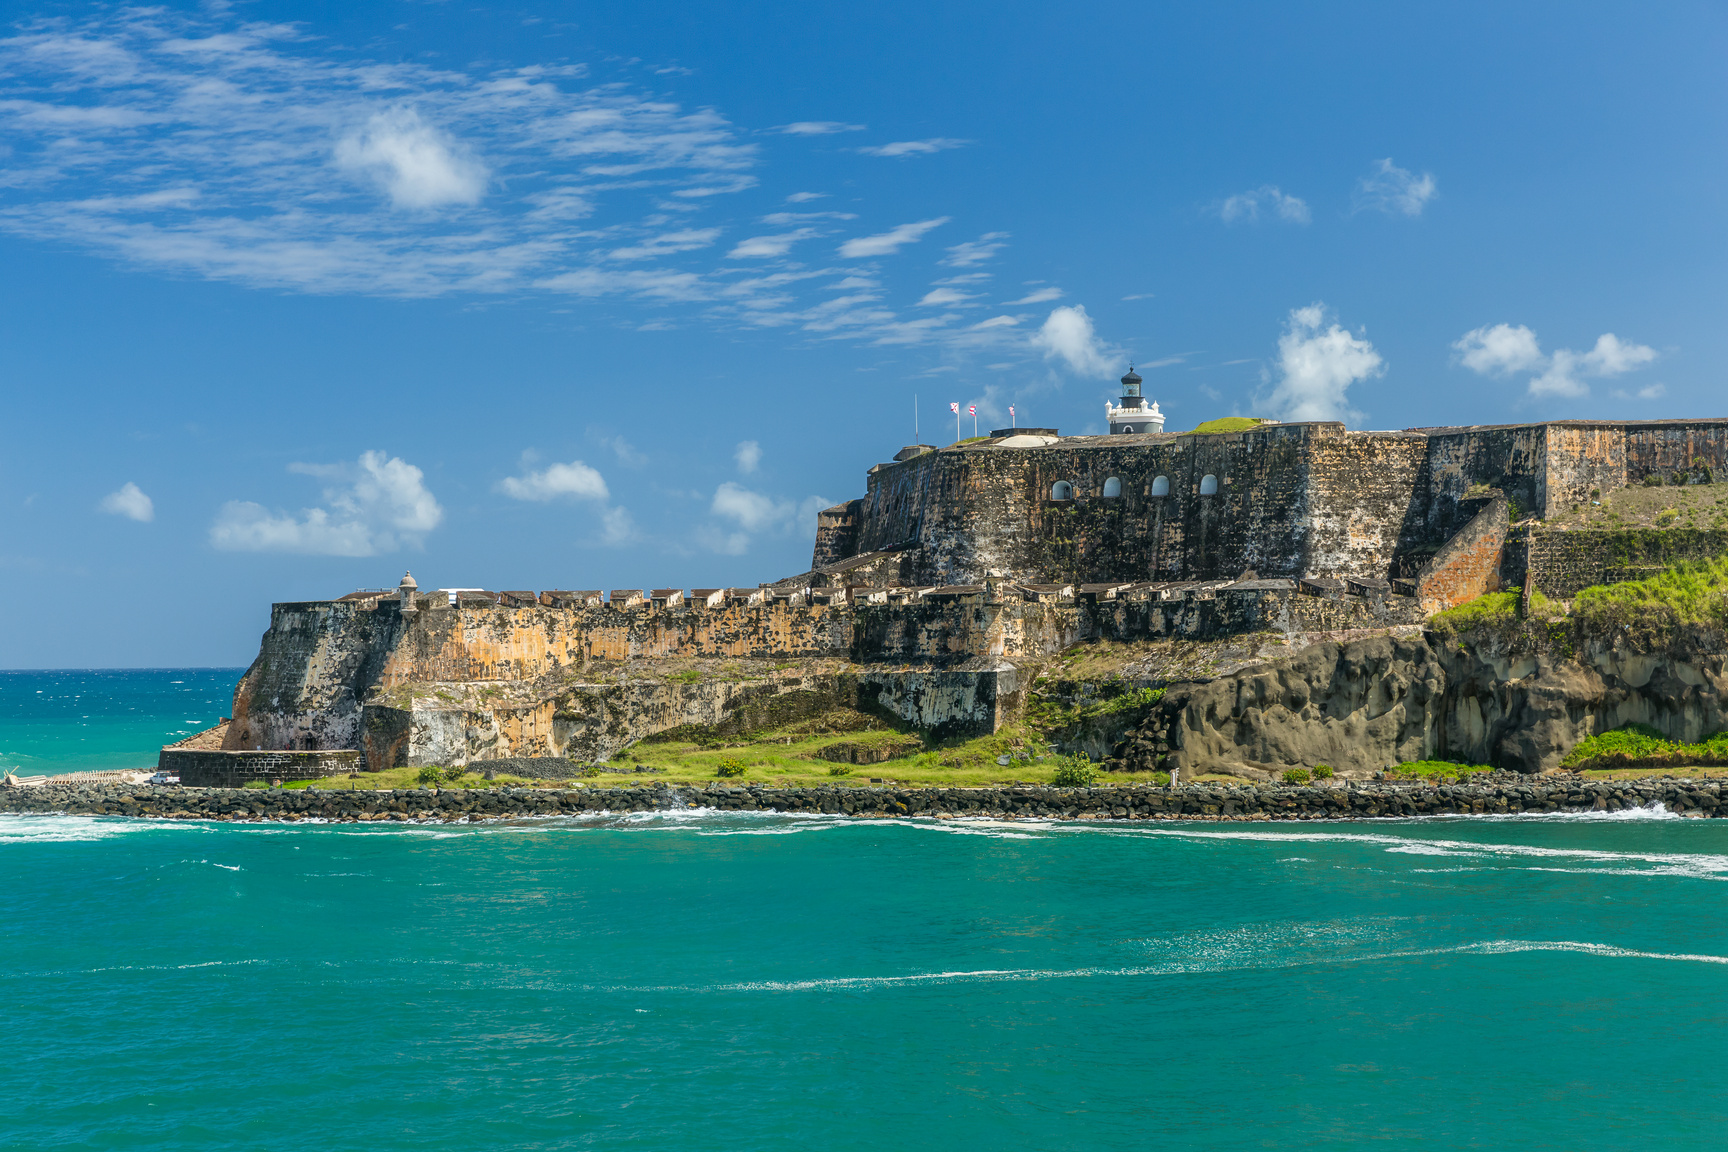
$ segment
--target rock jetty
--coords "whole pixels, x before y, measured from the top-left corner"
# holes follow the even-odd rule
[[[115,785],[58,785],[0,790],[0,813],[68,814],[221,821],[443,822],[698,809],[843,815],[863,818],[958,817],[1137,820],[1299,820],[1608,811],[1662,807],[1691,818],[1727,815],[1721,780],[1646,778],[1633,781],[1589,781],[1561,776],[1530,777],[1500,772],[1496,779],[1449,785],[1380,782],[1311,786],[1230,786],[1201,783],[1170,788],[1151,785],[1062,788],[1026,785],[973,788],[839,787],[776,788],[759,785],[526,787],[374,790],[322,789],[219,789]]]

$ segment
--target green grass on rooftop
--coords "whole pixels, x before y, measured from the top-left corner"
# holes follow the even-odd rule
[[[1261,418],[1230,416],[1204,422],[1186,434],[1221,434],[1234,433],[1252,429],[1266,422]]]

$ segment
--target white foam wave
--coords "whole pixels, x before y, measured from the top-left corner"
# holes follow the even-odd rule
[[[1558,847],[1396,836],[1388,833],[1260,829],[1220,831],[1201,827],[1145,829],[1147,835],[1207,840],[1234,841],[1316,843],[1355,843],[1379,846],[1387,853],[1545,859],[1596,862],[1606,865],[1647,864],[1654,867],[1626,870],[1631,874],[1650,876],[1682,874],[1696,878],[1728,880],[1728,855],[1708,853],[1629,852],[1602,849]]]
[[[119,818],[63,815],[7,815],[0,815],[0,845],[59,842],[89,842],[150,830],[161,826]]]
[[[951,970],[895,975],[748,981],[709,985],[614,986],[598,990],[659,993],[735,993],[867,990],[963,983],[1025,982],[1051,980],[1191,975],[1250,969],[1304,967],[1341,963],[1356,963],[1450,955],[1492,956],[1532,952],[1574,953],[1609,959],[1640,959],[1728,965],[1728,955],[1659,952],[1591,942],[1496,939],[1428,949],[1399,950],[1318,957],[1268,956],[1249,961],[1174,960],[1144,965],[1053,968]]]

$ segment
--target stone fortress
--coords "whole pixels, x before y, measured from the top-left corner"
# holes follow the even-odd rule
[[[1728,420],[1597,421],[1351,432],[1338,422],[1267,423],[1227,434],[1167,433],[1131,369],[1106,436],[1062,436],[1053,428],[1009,428],[944,448],[916,444],[868,470],[865,495],[819,513],[810,571],[752,588],[551,591],[420,590],[413,580],[332,600],[275,604],[259,656],[238,687],[231,721],[164,754],[161,766],[213,784],[280,770],[286,755],[308,774],[527,755],[603,760],[646,735],[686,725],[723,726],[778,695],[870,708],[936,737],[988,734],[1016,710],[1041,663],[1081,641],[1201,641],[1248,633],[1335,638],[1420,625],[1430,614],[1506,586],[1539,587],[1553,596],[1644,572],[1599,534],[1546,527],[1549,516],[1631,483],[1705,481],[1728,470]],[[1728,552],[1728,542],[1703,531],[1675,534],[1660,562]]]

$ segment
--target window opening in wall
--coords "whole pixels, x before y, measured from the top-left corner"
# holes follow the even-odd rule
[[[1199,491],[1201,495],[1209,495],[1216,494],[1219,486],[1218,477],[1213,474],[1206,474],[1202,479]]]
[[[1160,475],[1155,478],[1152,484],[1150,492],[1151,496],[1157,497],[1168,496],[1170,489],[1170,482],[1167,476]]]
[[[1050,499],[1055,500],[1071,500],[1073,493],[1072,485],[1066,481],[1057,481],[1052,486]]]
[[[1122,490],[1122,483],[1120,479],[1116,477],[1108,477],[1105,482],[1101,493],[1104,498],[1120,497]]]
[[[1122,426],[1114,430],[1118,433],[1125,434],[1131,434],[1136,430],[1131,426]]]

